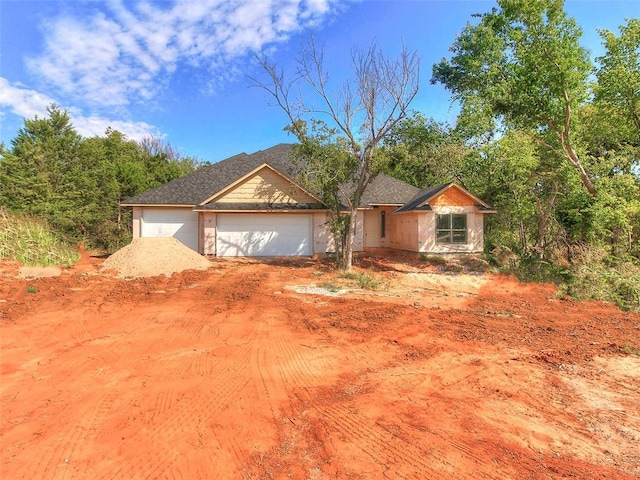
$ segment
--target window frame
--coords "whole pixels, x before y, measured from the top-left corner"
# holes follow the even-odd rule
[[[436,244],[448,244],[461,245],[467,243],[468,235],[468,228],[467,213],[448,213],[446,214],[436,214]],[[457,221],[463,220],[463,227],[453,225],[459,223]],[[446,219],[446,226],[444,223]]]

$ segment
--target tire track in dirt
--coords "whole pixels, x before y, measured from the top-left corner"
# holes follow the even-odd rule
[[[368,405],[369,394],[365,391],[370,383],[369,377],[385,376],[388,365],[384,362],[378,367],[369,362],[369,357],[366,353],[358,362],[366,361],[367,369],[362,372],[362,377],[350,386],[350,390],[356,393],[349,398],[344,398],[341,387],[330,399],[313,403],[323,420],[342,432],[348,443],[360,446],[369,442],[367,450],[361,450],[371,458],[371,452],[379,452],[384,465],[394,464],[394,472],[407,478],[475,478],[498,479],[508,477],[512,472],[496,472],[496,466],[485,469],[488,461],[493,457],[484,444],[476,442],[472,444],[453,438],[445,432],[428,428],[418,429],[401,417],[389,418],[384,412],[374,417],[360,415],[360,406]],[[394,364],[392,375],[397,378],[409,378],[403,375],[415,376],[414,362],[403,365]],[[423,411],[429,411],[428,400],[426,396],[421,402]],[[405,401],[402,396],[393,402],[396,408],[400,407]],[[387,387],[392,391],[400,385],[387,382]],[[363,400],[359,402],[359,392],[364,392]],[[478,374],[480,369],[475,369],[469,376]],[[409,387],[401,382],[401,391]],[[356,350],[361,353],[363,346],[357,346]],[[441,403],[445,404],[451,401],[443,398]],[[415,389],[422,380],[409,389]],[[473,473],[466,476],[460,471]],[[345,425],[351,425],[349,429],[345,430]],[[409,400],[414,407],[416,402]],[[461,464],[468,466],[460,469]],[[329,401],[329,407],[323,407]]]
[[[235,369],[224,366],[212,373],[210,383],[180,391],[162,389],[155,397],[155,404],[160,407],[149,420],[148,430],[135,432],[133,436],[127,438],[122,444],[121,451],[134,451],[137,444],[154,444],[153,454],[127,459],[126,464],[104,478],[120,479],[137,478],[153,478],[157,473],[173,469],[181,473],[186,478],[194,478],[192,469],[197,467],[185,465],[184,456],[192,448],[211,450],[208,455],[199,454],[197,458],[217,458],[216,450],[203,444],[199,444],[197,437],[201,430],[212,430],[216,416],[225,410],[235,395],[247,385],[248,380]],[[176,383],[170,380],[169,384]]]
[[[190,312],[187,318],[181,317],[166,325],[167,333],[163,339],[165,343],[183,347],[170,354],[155,359],[148,369],[164,373],[155,380],[157,392],[152,400],[153,415],[148,419],[148,429],[136,432],[121,445],[120,452],[135,451],[135,445],[144,443],[154,445],[153,454],[149,456],[128,458],[116,471],[102,477],[106,479],[153,478],[173,472],[177,478],[214,478],[220,465],[232,463],[236,473],[242,471],[244,457],[239,454],[241,450],[237,444],[221,444],[216,433],[218,418],[249,385],[250,378],[246,369],[253,349],[252,340],[257,333],[253,325],[243,328],[243,343],[238,344],[235,338],[240,320],[246,313],[232,313],[244,309],[242,304],[234,304],[233,308],[224,314],[224,319],[217,322],[211,319],[198,317],[197,312]],[[208,324],[217,333],[203,341],[202,332]],[[183,388],[178,390],[163,388],[162,385],[172,386],[183,384]],[[216,348],[223,348],[223,357],[215,356]]]
[[[118,392],[106,390],[100,383],[98,368],[103,365],[97,356],[88,355],[92,350],[78,344],[74,349],[64,350],[60,353],[54,352],[51,356],[53,365],[60,376],[68,377],[74,379],[65,390],[56,390],[55,383],[56,379],[48,374],[44,376],[46,383],[37,387],[50,390],[48,402],[60,403],[64,401],[64,407],[58,409],[55,419],[47,416],[29,418],[24,427],[32,431],[34,436],[32,441],[37,444],[42,444],[41,448],[42,454],[38,456],[36,461],[29,461],[23,471],[16,473],[16,478],[32,479],[37,478],[68,478],[67,474],[71,469],[70,464],[82,456],[87,447],[96,437],[97,432],[116,399]],[[52,421],[59,425],[64,425],[54,441],[46,440],[41,441],[39,431],[46,431]],[[96,399],[94,395],[102,390],[105,392]],[[48,361],[42,373],[47,373]]]
[[[73,478],[70,463],[75,461],[76,454],[85,446],[90,433],[89,429],[81,423],[84,421],[77,419],[94,418],[96,409],[89,403],[85,408],[75,409],[67,409],[67,415],[57,418],[56,422],[66,426],[58,432],[55,438],[48,441],[35,443],[42,443],[40,448],[41,454],[37,457],[26,462],[19,471],[10,472],[8,478],[12,478],[28,480],[44,478],[55,480]]]
[[[328,405],[314,405],[315,409],[326,429],[339,434],[343,442],[354,445],[380,467],[382,473],[385,477],[406,479],[411,478],[421,479],[426,478],[447,480],[451,478],[451,473],[455,471],[454,466],[449,464],[444,458],[438,458],[439,463],[450,469],[449,473],[443,472],[439,469],[434,469],[431,462],[426,459],[434,458],[434,453],[418,447],[399,438],[369,419],[351,411],[348,407],[339,402]],[[457,478],[474,478],[470,476]]]
[[[389,468],[393,469],[392,478],[450,478],[455,470],[455,460],[450,457],[461,457],[460,460],[481,463],[486,460],[475,454],[470,446],[451,439],[450,444],[458,454],[435,450],[423,433],[415,432],[410,442],[394,433],[394,425],[386,426],[375,420],[361,415],[344,405],[344,399],[331,400],[336,404],[327,405],[310,394],[314,387],[320,386],[318,380],[319,376],[312,366],[313,350],[307,351],[310,347],[304,347],[289,341],[285,335],[277,337],[276,346],[282,358],[280,373],[290,398],[294,395],[301,398],[304,405],[312,406],[323,423],[327,432],[338,432],[349,444],[364,445],[360,450],[372,460],[384,473]],[[377,357],[368,344],[359,344],[349,349],[350,356],[359,365],[375,368],[369,359]],[[486,478],[498,478],[482,473],[477,475]],[[326,380],[327,376],[325,371],[321,377]],[[449,440],[443,437],[439,440]]]
[[[309,348],[286,340],[284,336],[279,336],[275,344],[282,357],[280,373],[290,398],[295,395],[301,398],[303,404],[312,407],[323,423],[326,432],[338,432],[345,442],[363,446],[360,450],[379,466],[383,474],[392,464],[394,469],[392,478],[426,478],[424,474],[429,473],[428,478],[450,478],[433,470],[428,463],[421,460],[424,456],[424,452],[418,450],[413,446],[394,437],[379,426],[370,424],[370,419],[351,413],[349,409],[340,403],[330,404],[320,401],[311,393],[314,388],[320,386],[319,378],[326,380],[326,373],[319,376],[309,360],[312,355],[313,349],[308,352]],[[361,344],[350,349],[352,356],[366,364],[366,360],[371,354],[369,345]]]

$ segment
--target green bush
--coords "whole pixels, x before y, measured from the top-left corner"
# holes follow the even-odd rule
[[[426,262],[436,265],[441,265],[446,263],[447,261],[443,256],[433,255],[428,255],[424,253],[420,253],[420,260]]]
[[[367,273],[361,272],[346,272],[341,275],[342,279],[343,278],[355,281],[359,288],[369,290],[377,290],[381,289],[386,288],[386,281],[381,278],[375,277]]]
[[[28,266],[51,266],[70,265],[78,261],[80,254],[72,247],[63,243],[50,229],[46,223],[31,217],[10,215],[0,208],[0,258],[12,258]]]
[[[501,263],[493,259],[502,272],[513,274],[521,281],[542,282],[555,283],[565,294],[580,300],[596,300],[609,301],[624,309],[636,311],[640,311],[640,260],[630,255],[612,255],[603,247],[587,245],[573,249],[574,257],[570,264],[559,265],[551,261],[533,257],[519,257],[511,253],[508,261]]]
[[[609,301],[625,309],[640,311],[640,260],[628,255],[613,256],[609,254],[603,247],[584,247],[578,252],[576,260],[571,268],[572,278],[567,287],[567,294],[579,299],[589,299]]]

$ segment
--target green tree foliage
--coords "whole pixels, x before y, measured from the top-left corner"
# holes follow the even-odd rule
[[[324,122],[315,121],[309,128],[305,125],[298,128],[307,132],[306,141],[296,144],[293,151],[294,161],[297,171],[295,175],[305,186],[317,194],[322,202],[329,209],[329,228],[336,244],[336,257],[341,260],[348,240],[349,215],[344,215],[344,205],[348,192],[344,190],[349,183],[357,164],[355,157],[349,154],[349,150],[343,139],[337,136],[335,130],[329,129]]]
[[[413,114],[399,122],[385,139],[384,144],[388,160],[384,166],[384,172],[419,188],[426,188],[448,182],[455,178],[460,179],[460,174],[462,162],[470,150],[461,139],[460,135],[447,125],[427,118],[417,111]]]
[[[81,192],[76,190],[71,172],[76,172],[81,162],[79,151],[82,140],[71,125],[68,113],[53,105],[48,108],[48,118],[26,119],[23,127],[12,141],[12,150],[2,150],[3,158],[0,164],[0,183],[2,183],[2,203],[12,211],[43,217],[64,231],[72,230],[78,219],[74,211],[75,204]]]
[[[628,20],[626,25],[620,26],[620,36],[616,37],[614,33],[607,30],[600,31],[606,50],[606,54],[597,59],[601,66],[597,73],[596,100],[617,110],[635,132],[635,142],[640,142],[640,19],[634,18]]]
[[[521,254],[528,254],[543,240],[537,237],[539,196],[543,194],[536,185],[541,162],[537,152],[537,147],[530,137],[519,131],[510,131],[502,137],[483,148],[475,150],[473,154],[468,156],[462,174],[466,187],[484,199],[498,210],[496,217],[491,219],[490,229],[487,236],[487,241],[494,245],[506,246]]]
[[[507,126],[531,133],[537,141],[566,160],[577,170],[584,186],[592,196],[596,194],[596,189],[573,141],[574,125],[573,112],[588,99],[588,78],[592,68],[587,51],[578,43],[582,32],[573,19],[567,17],[561,0],[498,0],[499,8],[481,15],[478,25],[468,24],[451,47],[452,58],[434,65],[432,83],[441,83],[453,93],[454,98],[464,103],[471,101],[486,107]]]
[[[131,211],[120,207],[120,201],[193,171],[199,165],[195,159],[181,156],[161,140],[150,138],[138,143],[128,139],[120,132],[108,129],[104,137],[82,138],[73,128],[68,113],[53,105],[48,108],[48,116],[44,118],[25,119],[24,125],[12,141],[10,150],[2,146],[0,154],[0,204],[13,213],[39,217],[45,220],[69,241],[83,241],[94,247],[113,249],[130,240],[131,233]]]

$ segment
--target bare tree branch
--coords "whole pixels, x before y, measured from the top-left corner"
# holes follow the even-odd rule
[[[419,91],[419,57],[415,51],[409,51],[404,45],[397,60],[384,55],[374,41],[366,50],[354,50],[350,53],[355,76],[345,81],[336,91],[329,90],[329,76],[326,70],[323,52],[313,40],[302,50],[296,74],[291,81],[287,81],[282,71],[264,59],[259,61],[268,78],[268,82],[253,79],[254,85],[264,89],[275,99],[276,103],[286,114],[290,122],[289,130],[294,133],[301,143],[314,140],[308,129],[313,127],[312,123],[320,121],[325,125],[332,125],[346,141],[352,159],[357,160],[343,185],[332,184],[335,196],[341,192],[349,206],[350,216],[344,259],[344,268],[351,269],[352,253],[357,209],[366,186],[377,176],[373,163],[374,152],[393,127],[407,115],[408,108]],[[292,88],[301,82],[309,88],[318,104],[313,104],[310,99],[299,99],[297,103],[292,99]],[[334,218],[338,218],[341,212],[334,212]],[[311,116],[318,115],[325,118],[318,119]],[[322,130],[325,141],[327,130]]]

